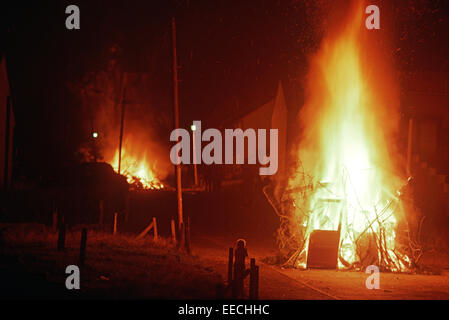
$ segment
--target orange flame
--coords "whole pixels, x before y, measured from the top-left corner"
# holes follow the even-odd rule
[[[126,149],[122,147],[121,162],[121,168],[120,173],[126,176],[128,183],[141,185],[142,189],[160,189],[164,188],[164,186],[157,177],[146,158],[146,154],[140,157],[137,155],[130,152]],[[116,172],[118,172],[119,156],[119,150],[117,149],[115,153],[112,161],[110,162]]]
[[[378,261],[394,271],[404,270],[407,257],[401,256],[395,249],[396,228],[398,223],[397,212],[401,207],[395,191],[399,189],[398,177],[393,173],[393,165],[387,140],[395,125],[394,110],[394,100],[387,100],[395,95],[394,88],[386,88],[379,84],[389,75],[373,72],[372,61],[366,56],[362,34],[369,31],[364,29],[363,10],[362,6],[357,6],[347,23],[346,27],[330,39],[325,39],[321,49],[312,61],[308,82],[308,94],[307,101],[300,115],[300,119],[304,133],[299,146],[298,157],[305,172],[312,176],[312,190],[305,201],[299,194],[293,195],[297,219],[304,229],[305,243],[297,265],[305,268],[309,235],[315,230],[340,230],[339,267],[353,265],[358,262],[357,240],[365,234],[375,235],[378,240]],[[291,190],[300,187],[304,182],[299,172],[289,180]],[[385,117],[391,111],[391,119],[387,121]],[[296,204],[304,203],[301,211]]]

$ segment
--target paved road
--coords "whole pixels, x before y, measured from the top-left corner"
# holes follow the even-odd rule
[[[277,266],[269,265],[262,262],[263,258],[274,255],[276,251],[274,244],[261,240],[256,241],[248,238],[248,255],[255,258],[260,269],[260,299],[307,299],[372,300],[397,300],[434,299],[449,300],[449,272],[443,270],[442,275],[428,275],[385,273],[380,273],[380,290],[367,290],[365,283],[368,276],[365,272],[332,270],[314,270],[284,269]],[[225,278],[227,274],[227,258],[228,248],[234,245],[235,237],[231,235],[221,237],[217,236],[197,237],[193,242],[194,253],[209,263]]]
[[[302,300],[300,299],[311,300],[336,299],[336,297],[307,285],[284,274],[276,268],[261,262],[262,258],[266,257],[272,249],[258,245],[249,249],[249,256],[256,259],[259,269],[259,298],[271,300]],[[224,238],[204,237],[194,239],[192,244],[195,255],[199,255],[203,261],[210,265],[226,279],[227,275],[227,258],[228,248],[234,245],[233,240]]]
[[[227,256],[229,247],[235,247],[235,242],[240,236],[247,240],[249,257],[255,257],[260,269],[260,299],[331,299],[335,298],[346,299],[449,299],[449,272],[445,272],[441,275],[425,275],[380,273],[380,290],[367,290],[365,283],[368,275],[362,272],[327,270],[311,270],[285,269],[261,263],[263,258],[276,255],[275,233],[279,222],[271,207],[267,203],[266,199],[258,195],[252,205],[246,204],[239,199],[239,195],[246,196],[244,190],[233,189],[216,195],[210,195],[206,194],[186,200],[186,216],[192,216],[192,239],[194,252],[207,259],[222,276],[226,279],[227,269]],[[440,261],[442,256],[436,256]]]

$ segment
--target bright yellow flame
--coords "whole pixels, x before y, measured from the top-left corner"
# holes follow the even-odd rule
[[[397,199],[393,196],[396,186],[392,177],[392,164],[387,150],[388,146],[382,129],[385,125],[380,122],[378,114],[383,102],[377,98],[369,79],[364,71],[366,64],[361,55],[359,37],[363,23],[362,16],[363,10],[359,10],[345,29],[337,36],[330,40],[325,41],[322,48],[313,61],[309,81],[309,97],[302,113],[305,133],[299,149],[299,154],[305,169],[313,178],[313,191],[310,195],[306,205],[307,218],[304,222],[306,242],[298,264],[305,267],[309,236],[313,230],[341,230],[340,243],[340,257],[351,265],[359,260],[357,253],[357,240],[365,234],[375,234],[382,243],[384,251],[378,250],[379,260],[389,264],[390,269],[397,271],[404,267],[395,250],[395,232],[397,221],[394,213],[397,208]],[[297,187],[299,183],[297,175],[290,180],[290,187]],[[344,267],[340,258],[339,267]],[[293,201],[300,202],[301,198]]]
[[[121,161],[121,174],[126,175],[128,183],[133,183],[139,181],[144,189],[161,189],[165,187],[156,176],[154,172],[151,168],[147,160],[145,154],[142,158],[135,157],[128,153],[126,149],[122,148]],[[118,172],[119,154],[118,148],[112,161],[112,165],[115,171]]]

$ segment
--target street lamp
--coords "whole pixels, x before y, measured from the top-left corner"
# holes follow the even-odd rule
[[[194,176],[195,186],[199,185],[198,184],[197,166],[196,155],[196,149],[195,144],[196,146],[195,140],[196,142],[195,137],[196,125],[194,124],[192,124],[191,127],[193,139],[193,153],[194,171]]]
[[[96,139],[97,137],[98,139],[98,133],[97,132],[93,132],[92,135],[92,137]]]

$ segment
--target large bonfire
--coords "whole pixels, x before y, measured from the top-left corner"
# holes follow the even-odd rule
[[[406,270],[410,260],[401,248],[399,241],[404,220],[400,197],[400,189],[405,183],[396,170],[399,157],[392,147],[397,123],[397,92],[391,70],[382,58],[379,42],[368,39],[370,31],[365,28],[364,8],[360,1],[353,6],[342,27],[330,29],[323,41],[319,52],[312,58],[308,79],[306,102],[298,116],[302,135],[296,154],[298,166],[288,183],[289,220],[290,238],[294,237],[299,249],[289,259],[288,264],[298,267],[306,267],[310,234],[315,230],[340,230],[338,268],[358,268],[368,264],[376,264],[385,270],[398,271]]]

